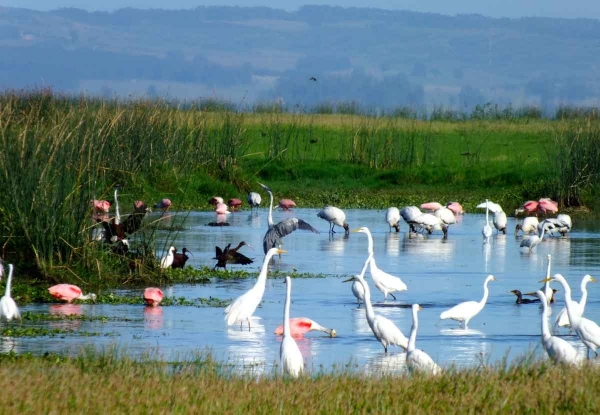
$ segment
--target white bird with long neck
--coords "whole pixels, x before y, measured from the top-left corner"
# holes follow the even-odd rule
[[[597,349],[600,346],[600,327],[593,321],[583,317],[578,314],[573,306],[574,303],[571,297],[571,290],[569,284],[563,276],[559,274],[555,274],[551,279],[559,282],[563,286],[566,306],[571,326],[588,349],[588,356],[591,349],[598,356]]]
[[[492,235],[492,229],[490,225],[489,224],[489,208],[488,201],[486,198],[486,223],[483,228],[482,230],[482,234],[484,239],[484,244],[488,244]]]
[[[10,321],[13,319],[20,319],[21,317],[17,306],[15,302],[12,298],[10,293],[11,289],[13,272],[13,264],[9,264],[9,273],[6,285],[6,289],[5,294],[0,300],[0,319]]]
[[[243,322],[247,321],[249,331],[251,328],[251,317],[262,299],[265,289],[269,262],[275,254],[281,254],[287,251],[276,248],[271,248],[265,256],[259,275],[255,284],[252,288],[238,298],[224,310],[226,323],[230,326],[237,322],[240,322],[240,328],[242,328]]]
[[[358,307],[360,307],[361,302],[364,303],[364,290],[362,285],[359,281],[355,280],[351,285],[351,289],[353,294],[357,300],[358,304]],[[359,275],[363,278],[367,267],[372,257],[370,254],[367,258]]]
[[[463,302],[445,311],[440,314],[440,319],[452,319],[456,321],[463,322],[465,330],[466,328],[467,330],[469,321],[481,311],[484,307],[488,298],[489,293],[488,284],[491,281],[496,281],[496,278],[492,275],[488,275],[484,283],[484,294],[482,300],[478,302],[476,301],[471,301]]]
[[[588,274],[583,277],[581,282],[580,289],[582,293],[579,303],[573,301],[571,305],[572,312],[580,316],[583,316],[585,309],[588,295],[587,286],[588,282],[597,282],[595,278]],[[563,307],[556,317],[554,324],[554,332],[560,327],[570,327],[570,322],[566,307]],[[550,278],[549,274],[546,279]]]
[[[542,303],[543,311],[541,315],[541,339],[543,347],[548,355],[555,363],[578,364],[580,360],[574,347],[569,343],[563,339],[555,336],[552,336],[549,330],[547,315],[548,311],[548,300],[542,291],[540,290],[536,293]]]
[[[442,371],[441,367],[437,365],[429,355],[422,350],[416,348],[416,339],[418,327],[418,318],[417,313],[422,309],[419,304],[412,304],[412,315],[413,321],[407,349],[406,363],[408,367],[409,371],[419,373],[436,375]]]
[[[542,242],[546,229],[547,228],[543,225],[543,221],[539,230],[539,234],[537,235],[533,235],[526,237],[522,240],[520,244],[520,248],[528,248],[530,254],[533,248]]]
[[[282,374],[291,376],[292,377],[298,377],[303,372],[304,366],[303,357],[298,346],[291,333],[290,322],[291,284],[291,278],[287,276],[285,277],[286,289],[286,297],[284,306],[283,327],[283,339],[280,348],[280,359],[282,367]]]
[[[368,241],[368,254],[370,258],[370,273],[375,285],[384,295],[384,300],[387,300],[387,295],[390,294],[396,301],[396,297],[393,294],[393,292],[400,291],[407,291],[407,286],[400,278],[387,273],[379,269],[376,264],[374,256],[373,239],[369,229],[366,227],[362,227],[351,231],[354,232],[363,233],[367,235]]]
[[[118,184],[114,189],[115,209],[115,211],[114,224],[117,225],[121,223],[121,219],[119,206],[118,199],[118,190],[121,188]]]
[[[386,353],[389,345],[396,345],[401,347],[406,350],[408,347],[408,340],[396,325],[390,320],[383,316],[375,314],[370,299],[370,291],[367,283],[362,276],[358,275],[357,274],[343,282],[358,281],[362,285],[364,292],[364,299],[366,318],[369,325],[374,335],[383,346]]]
[[[174,261],[176,248],[172,246],[168,249],[166,256],[165,254],[161,259],[160,266],[162,269],[166,269],[170,268]]]

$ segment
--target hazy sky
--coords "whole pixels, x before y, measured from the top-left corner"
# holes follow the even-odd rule
[[[5,6],[47,10],[63,7],[75,7],[90,10],[113,10],[124,7],[145,8],[179,9],[192,8],[202,5],[264,6],[278,9],[295,10],[303,4],[313,4],[349,7],[369,7],[399,10],[403,9],[424,12],[431,12],[452,15],[456,14],[475,13],[495,17],[513,17],[536,16],[574,18],[583,17],[600,19],[600,1],[596,0],[442,0],[334,0],[326,1],[312,0],[225,0],[221,2],[213,0],[80,0],[0,0],[0,5]]]

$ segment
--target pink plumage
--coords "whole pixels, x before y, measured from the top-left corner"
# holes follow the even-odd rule
[[[242,205],[242,200],[237,198],[233,198],[228,200],[227,205],[234,211],[239,210],[239,209]]]
[[[461,204],[457,202],[448,202],[445,207],[452,211],[455,215],[458,215],[463,213],[463,208]]]
[[[95,210],[99,212],[105,212],[105,213],[109,212],[110,208],[110,204],[108,201],[104,200],[92,200],[92,205]]]
[[[144,294],[144,299],[145,303],[149,306],[154,307],[158,306],[162,300],[164,296],[163,292],[158,288],[154,287],[150,287],[145,289]]]
[[[231,213],[228,211],[228,207],[226,204],[222,203],[218,203],[215,210],[217,214],[226,214]]]
[[[293,200],[289,199],[281,199],[279,202],[279,207],[284,210],[290,210],[291,208],[296,207],[296,203]]]
[[[162,200],[154,205],[155,208],[164,209],[166,210],[170,208],[171,204],[171,200],[167,198],[163,198]]]
[[[427,202],[429,203],[424,203],[419,206],[423,209],[429,210],[431,211],[435,211],[441,208],[442,206],[440,203],[436,202]]]
[[[522,205],[521,209],[527,214],[533,213],[537,213],[538,207],[538,203],[537,201],[529,200],[531,201],[527,201]]]
[[[538,211],[543,214],[550,212],[550,213],[554,213],[558,212],[558,203],[548,198],[541,198],[538,202]]]
[[[208,203],[214,206],[217,206],[217,204],[225,202],[224,201],[222,197],[215,196],[210,199],[209,199]]]
[[[294,318],[289,319],[291,335],[294,336],[301,336],[306,333],[313,330],[318,331],[324,332],[328,334],[332,337],[336,337],[337,335],[336,331],[332,329],[325,328],[309,318],[304,317]],[[275,334],[282,335],[283,333],[283,325],[280,325],[274,332]]]
[[[78,286],[70,284],[59,284],[48,288],[48,292],[55,298],[70,303],[75,299],[82,295],[82,290]]]

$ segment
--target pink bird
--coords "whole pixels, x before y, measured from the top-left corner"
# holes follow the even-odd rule
[[[290,324],[291,334],[293,336],[301,336],[306,333],[310,331],[321,331],[327,333],[331,337],[336,337],[337,335],[335,329],[329,329],[324,327],[320,325],[314,321],[308,318],[302,317],[298,318],[293,318],[289,320]],[[280,325],[274,332],[275,334],[282,335],[283,333],[283,325]]]
[[[296,207],[296,203],[293,200],[289,199],[281,199],[279,202],[279,208],[283,209],[284,210],[289,210],[294,207]]]
[[[154,208],[160,209],[167,210],[171,207],[171,200],[167,198],[163,198],[162,200],[154,205]]]
[[[214,196],[216,197],[212,197],[208,202],[210,204],[214,206],[217,206],[217,204],[225,202],[224,201],[222,197]]]
[[[109,212],[111,206],[109,202],[105,200],[92,200],[92,205],[96,212],[100,212],[107,213]]]
[[[441,208],[442,206],[440,203],[436,202],[429,202],[427,203],[421,204],[420,208],[421,207],[423,209],[429,210],[433,212]]]
[[[50,295],[57,299],[70,303],[76,299],[81,300],[86,300],[90,299],[95,302],[96,300],[96,294],[91,293],[84,296],[82,290],[78,286],[70,284],[57,284],[47,289]]]
[[[523,212],[526,214],[537,214],[538,208],[538,204],[540,204],[536,201],[530,200],[531,201],[526,201],[521,207],[520,209],[517,209],[516,213]]]
[[[154,287],[150,287],[145,289],[144,294],[144,300],[146,304],[147,305],[151,307],[155,307],[159,305],[162,300],[164,296],[163,292],[158,288]]]
[[[237,198],[233,198],[228,200],[227,205],[233,210],[231,211],[235,211],[239,210],[242,205],[242,200]]]
[[[228,211],[228,207],[226,204],[222,203],[218,203],[215,210],[217,214],[227,214],[232,213]]]
[[[549,212],[554,213],[558,212],[558,203],[548,198],[540,198],[538,202],[538,210],[541,214],[545,214]]]
[[[455,215],[463,214],[463,208],[461,204],[457,202],[448,202],[445,207],[452,211]]]

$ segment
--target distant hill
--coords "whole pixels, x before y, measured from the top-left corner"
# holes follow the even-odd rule
[[[495,19],[474,15],[449,16],[399,11],[319,6],[306,6],[293,13],[268,8],[204,7],[181,11],[123,9],[112,13],[65,9],[48,12],[0,7],[0,87],[13,89],[50,86],[57,91],[127,97],[140,96],[192,99],[215,98],[243,104],[277,100],[290,107],[305,107],[317,104],[353,101],[374,108],[410,107],[419,109],[441,106],[470,110],[474,105],[489,102],[515,106],[533,104],[551,108],[561,104],[580,105],[599,105],[600,83],[596,72],[600,65],[600,21],[588,19],[573,20],[540,18]]]

